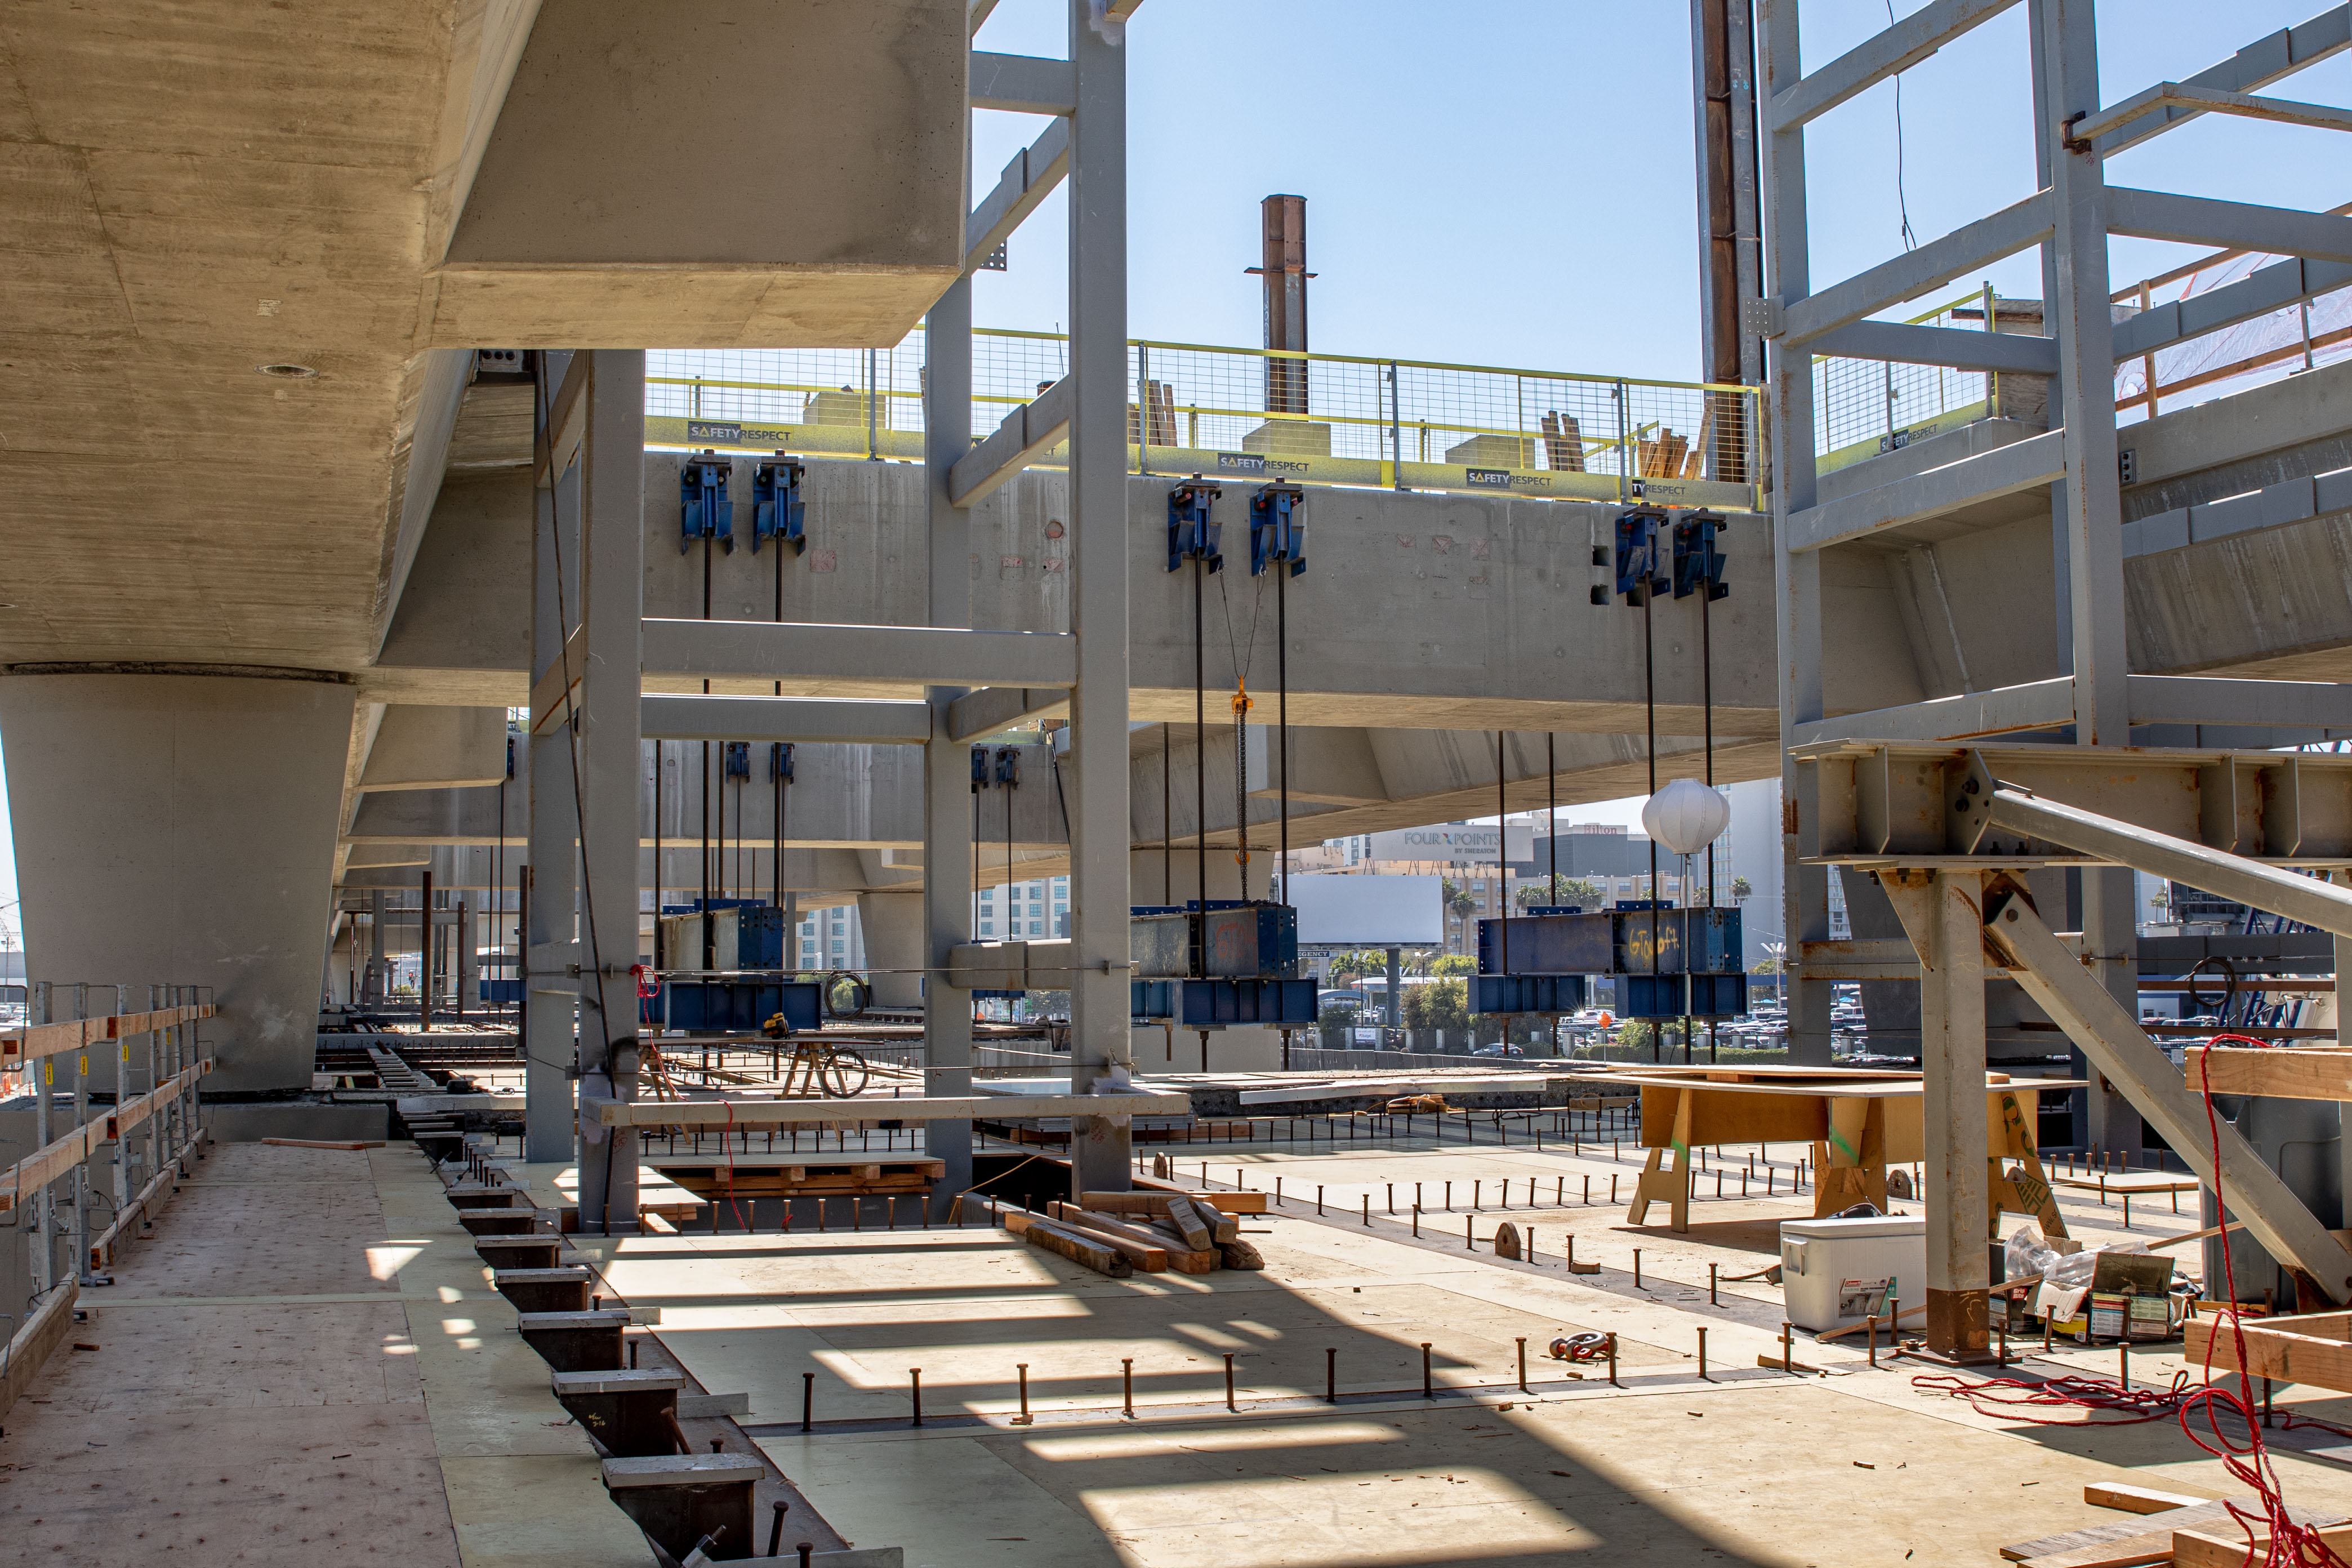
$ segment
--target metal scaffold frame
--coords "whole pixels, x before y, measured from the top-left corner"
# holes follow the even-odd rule
[[[2039,181],[2033,195],[1847,279],[1817,288],[1811,276],[1803,134],[1812,121],[2021,1],[1937,0],[1810,72],[1799,58],[1800,0],[1761,0],[1759,44],[1769,296],[1752,303],[1754,322],[1768,339],[1784,789],[1790,805],[1784,923],[1792,957],[1829,939],[1828,860],[1819,852],[1818,778],[1798,747],[1877,741],[1925,742],[2042,729],[2083,749],[2126,746],[2156,693],[2128,674],[2114,370],[2148,334],[2112,321],[2107,241],[2112,233],[2326,259],[2352,247],[2352,219],[2108,186],[2104,159],[2207,111],[2343,127],[2345,113],[2251,96],[2256,89],[2352,45],[2352,7],[2338,5],[2188,79],[2105,104],[2099,86],[2094,0],[2026,0]],[[1823,552],[1996,496],[2043,488],[2051,491],[2059,679],[1862,714],[1832,716],[1823,703]],[[1817,354],[2053,376],[2049,433],[1824,502],[1816,483]],[[1971,875],[1928,868],[1931,884],[1895,901],[1915,940],[1930,931],[1969,933],[1944,950],[1958,969],[1922,962],[1944,978],[1923,984],[1923,1066],[1928,1087],[1930,1215],[1927,1292],[1930,1348],[1966,1358],[1985,1347],[1988,1261],[1982,1236],[1948,1216],[1983,1212],[1982,1131],[1938,1124],[1938,1088],[1980,1080],[1984,1066],[1983,994],[1967,957],[1980,943],[1958,908]],[[1964,331],[1870,319],[2032,247],[2041,252],[2045,337]],[[2136,1012],[2137,964],[2131,871],[2095,861],[2082,872],[2084,971],[2127,1024]],[[2249,707],[2281,727],[2326,722],[2313,707],[2341,707],[2337,689],[2304,683],[2167,680],[2162,697],[2168,721],[2244,726]],[[1791,1060],[1827,1062],[1831,982],[1796,963],[1789,993]],[[2138,1142],[2138,1114],[2122,1093],[2093,1089],[2089,1138],[2110,1146]]]

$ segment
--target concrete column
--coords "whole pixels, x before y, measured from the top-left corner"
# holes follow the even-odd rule
[[[2100,156],[2044,143],[2057,220],[2051,246],[2056,288],[2044,311],[2058,343],[2059,373],[2054,390],[2063,408],[2067,479],[2056,491],[2067,596],[2064,632],[2071,650],[2077,744],[2118,746],[2130,743],[2119,472],[2114,407],[2105,187]],[[2101,108],[2093,0],[2038,0],[2040,97],[2051,125]],[[2094,974],[2130,1016],[2137,1016],[2137,899],[2130,870],[2103,868],[2082,872],[2084,935]],[[2120,1094],[2095,1082],[2087,1095],[2090,1127],[2079,1133],[2104,1148],[2138,1149],[2143,1141],[2140,1116]]]
[[[1798,956],[1801,942],[1829,939],[1828,871],[1798,863],[1811,827],[1784,809],[1782,920],[1790,1064],[1824,1065],[1831,1060],[1829,1024],[1832,986],[1805,978]],[[1824,717],[1822,669],[1822,604],[1819,552],[1792,553],[1777,542],[1774,552],[1784,803],[1800,799],[1793,765],[1784,760],[1797,726]],[[1785,350],[1775,341],[1768,354],[1775,541],[1786,540],[1789,516],[1816,504],[1814,373],[1809,349]],[[1768,288],[1784,304],[1811,294],[1803,131],[1801,127],[1772,132],[1766,144]],[[1765,99],[1801,79],[1798,9],[1793,0],[1765,5],[1759,53]]]
[[[951,947],[971,936],[971,841],[969,744],[950,740],[949,710],[965,687],[935,687],[926,691],[933,714],[932,738],[924,753],[924,879],[918,951],[929,971],[923,980],[925,1093],[956,1097],[970,1093],[972,1032],[970,992],[949,984],[944,972]],[[970,626],[969,511],[950,502],[948,481],[952,463],[971,448],[971,286],[968,277],[950,285],[927,316],[925,395],[929,623],[937,627]],[[970,1121],[925,1123],[925,1150],[944,1165],[934,1189],[935,1216],[945,1217],[973,1183]]]
[[[1925,1201],[1927,1225],[1926,1295],[1927,1347],[1937,1353],[1971,1360],[1988,1350],[1989,1215],[1981,874],[1938,872],[1926,890],[1925,927],[1929,940],[1921,982]]]
[[[1112,1064],[1131,1062],[1129,972],[1129,673],[1126,459],[1127,275],[1126,65],[1123,24],[1108,18],[1096,25],[1088,0],[1068,0],[1069,49],[1076,85],[1069,180],[1070,373],[1075,393],[1070,437],[1071,630],[1078,636],[1077,680],[1071,693],[1071,738],[1076,776],[1070,796],[1072,952],[1080,971],[1073,989],[1072,1092],[1084,1094]],[[1130,1129],[1106,1117],[1074,1121],[1073,1181],[1080,1190],[1124,1190],[1130,1181]]]
[[[626,1104],[637,1098],[638,1006],[632,968],[640,962],[639,914],[644,468],[644,354],[642,350],[594,350],[586,433],[580,458],[583,529],[582,607],[587,637],[581,682],[577,745],[582,805],[581,838],[583,887],[580,1032],[583,1134],[580,1165],[580,1227],[589,1234],[635,1234],[638,1224],[637,1133],[629,1129],[595,1140],[584,1123],[592,1107],[604,1098]]]
[[[521,970],[526,977],[522,1037],[526,1058],[526,1152],[532,1163],[566,1163],[574,1160],[577,987],[564,973],[576,936],[578,828],[568,730],[552,725],[534,729],[528,741],[527,899],[522,914]],[[581,479],[576,468],[536,491],[532,553],[532,673],[541,677],[562,658],[566,631],[579,613]],[[570,353],[541,353],[536,395],[540,426],[569,363]]]
[[[189,673],[58,673],[0,678],[0,719],[30,974],[209,985],[222,1013],[206,1026],[219,1057],[205,1093],[307,1090],[310,1083],[339,803],[354,710],[353,689],[337,677],[216,675]]]
[[[925,967],[927,921],[926,895],[921,891],[860,892],[857,904],[874,1003],[887,1007],[912,1007],[925,1005],[924,975],[917,972]]]

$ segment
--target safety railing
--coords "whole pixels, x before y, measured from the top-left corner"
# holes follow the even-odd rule
[[[1759,388],[1137,340],[1128,346],[1129,471],[1283,479],[1293,482],[1757,510],[1761,504]],[[662,351],[647,356],[647,439],[652,445],[919,461],[923,454],[922,331],[887,350]],[[1055,333],[986,329],[973,332],[973,437],[992,432],[1007,411],[1049,387],[1066,372],[1067,339]]]
[[[32,1100],[34,1149],[0,1172],[0,1213],[17,1214],[33,1235],[29,1251],[36,1295],[61,1283],[57,1243],[69,1237],[70,1276],[80,1277],[107,1268],[121,1239],[132,1235],[168,1175],[200,1135],[195,1087],[213,1067],[195,1026],[215,1014],[206,987],[143,986],[145,1009],[134,1010],[133,986],[32,983],[26,1026],[0,1037],[0,1087]],[[92,1164],[106,1167],[110,1192],[93,1192]],[[68,1221],[60,1226],[58,1187],[68,1182]],[[93,1235],[93,1204],[110,1211]],[[93,1002],[110,1008],[92,1015]]]
[[[1816,448],[1819,470],[1825,473],[1985,417],[2000,407],[1999,378],[1991,374],[1876,360],[1816,355]],[[1998,330],[1999,306],[1990,284],[1907,319],[1906,324]]]

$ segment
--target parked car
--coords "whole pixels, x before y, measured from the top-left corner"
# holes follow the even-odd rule
[[[1525,1054],[1523,1048],[1516,1045],[1495,1042],[1475,1048],[1470,1054],[1476,1057],[1494,1058],[1523,1058]]]

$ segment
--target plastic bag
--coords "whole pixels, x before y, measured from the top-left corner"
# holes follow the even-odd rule
[[[2042,1275],[2049,1263],[2057,1255],[2046,1244],[2038,1226],[2030,1224],[2020,1226],[2006,1242],[2004,1249],[2004,1279],[2012,1279]]]
[[[2043,1279],[2053,1289],[2069,1291],[2087,1289],[2091,1285],[2100,1254],[2106,1248],[2087,1248],[2068,1256],[2053,1255],[2045,1264],[2042,1272]]]

